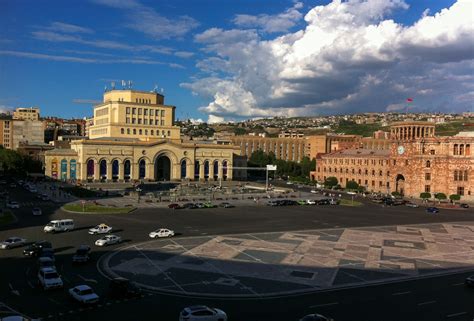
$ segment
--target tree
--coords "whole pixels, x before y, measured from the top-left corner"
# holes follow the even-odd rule
[[[435,198],[439,200],[439,201],[447,199],[446,194],[442,193],[436,193],[435,196]]]
[[[459,201],[461,197],[459,194],[453,194],[449,196],[449,199],[454,202],[452,203],[455,204],[455,201]]]
[[[424,193],[420,193],[420,198],[424,200],[430,199],[431,197],[431,193],[427,192],[422,192]]]
[[[401,195],[399,192],[395,191],[390,194],[395,197],[400,197]]]
[[[336,177],[330,176],[332,177],[327,177],[325,181],[324,182],[324,186],[328,188],[330,188],[335,187],[338,183],[338,181]]]
[[[356,182],[352,180],[350,181],[348,181],[346,185],[346,189],[355,190],[357,190],[359,188],[359,184]]]

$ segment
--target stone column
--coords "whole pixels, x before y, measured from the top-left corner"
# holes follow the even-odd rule
[[[124,165],[123,161],[119,161],[119,167],[118,180],[120,181],[124,181]]]
[[[201,161],[199,165],[200,165],[199,168],[199,179],[200,181],[204,181],[205,180],[204,173],[204,161]]]
[[[219,180],[223,179],[223,165],[222,161],[219,161],[218,164],[218,178]],[[229,170],[226,171],[229,172]]]
[[[209,180],[214,180],[214,161],[211,161],[209,164]]]
[[[112,181],[112,163],[109,161],[107,161],[106,164],[107,167],[106,172],[107,179],[105,180],[109,182]]]
[[[146,168],[145,179],[147,179],[154,180],[155,178],[154,172],[154,168],[153,163],[146,163],[145,168]],[[172,173],[170,173],[170,176],[172,176]]]
[[[94,181],[98,181],[100,178],[99,173],[100,175],[100,170],[99,163],[94,161]]]
[[[232,167],[233,169],[233,165],[232,163],[228,161],[227,164],[227,180],[232,180],[233,178],[233,172]],[[220,171],[221,172],[222,170],[222,166]]]
[[[194,178],[194,170],[195,164],[190,162],[187,162],[186,165],[186,178],[190,180],[193,180]]]
[[[79,163],[81,164],[77,164],[77,168],[78,172],[76,174],[78,180],[85,181],[87,180],[87,163]],[[51,166],[52,165],[49,165],[49,169]]]
[[[138,180],[139,178],[139,166],[138,162],[136,163],[131,163],[131,175],[130,180]]]

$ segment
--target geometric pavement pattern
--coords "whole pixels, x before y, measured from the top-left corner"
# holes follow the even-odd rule
[[[450,223],[314,230],[193,237],[155,240],[122,248],[105,257],[100,263],[101,271],[110,276],[123,276],[150,290],[207,296],[258,296],[277,295],[326,289],[337,287],[380,282],[385,280],[443,273],[455,269],[470,268],[474,267],[474,223],[457,223]]]

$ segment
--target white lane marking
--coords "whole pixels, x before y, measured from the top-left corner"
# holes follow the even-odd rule
[[[427,301],[416,304],[419,306],[431,304],[438,302],[434,300],[432,301]]]
[[[84,281],[87,282],[96,283],[96,284],[98,283],[97,280],[93,279],[88,279],[84,277],[81,275],[76,275]]]
[[[457,283],[450,285],[453,286],[459,286],[464,285],[464,282],[460,282],[462,283]]]
[[[393,296],[403,295],[411,293],[411,291],[405,291],[407,292],[402,292],[392,293],[392,297]]]
[[[460,313],[455,313],[447,315],[447,319],[448,318],[464,315],[468,313],[466,312],[458,312]]]
[[[330,302],[332,303],[328,303],[315,305],[310,306],[309,308],[314,308],[323,307],[337,305],[340,303],[338,302]]]

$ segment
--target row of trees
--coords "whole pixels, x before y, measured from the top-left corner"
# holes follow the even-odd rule
[[[278,166],[277,167],[276,175],[280,176],[289,177],[294,180],[304,182],[309,181],[309,177],[310,171],[315,169],[316,165],[316,161],[314,159],[312,160],[305,156],[300,162],[287,161],[276,158],[274,152],[266,153],[261,150],[257,150],[252,153],[248,161],[248,167],[264,167],[269,164]],[[259,174],[253,173],[252,174],[250,170],[249,174],[257,176]]]
[[[22,176],[28,173],[43,173],[43,167],[41,162],[33,159],[27,155],[23,155],[17,152],[12,150],[4,149],[3,146],[0,146],[0,174],[16,176]]]
[[[446,200],[447,198],[446,194],[442,193],[436,193],[434,195],[433,194],[434,198],[440,201],[442,200]],[[449,197],[449,198],[453,203],[460,200],[461,198],[462,197],[458,194],[451,194]],[[432,194],[427,192],[422,192],[424,193],[420,193],[420,198],[424,199],[425,200],[429,199],[432,197]]]

